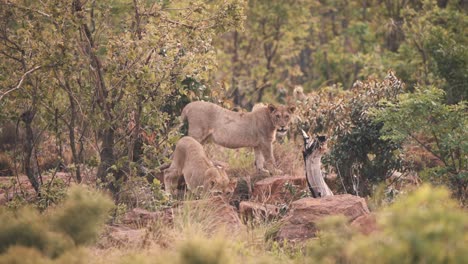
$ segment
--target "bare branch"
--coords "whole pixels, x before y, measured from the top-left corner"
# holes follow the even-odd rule
[[[36,71],[41,68],[43,67],[41,66],[37,66],[33,68],[24,73],[17,85],[13,88],[7,91],[0,95],[0,101],[8,94],[12,92],[21,88],[22,84],[27,76],[28,75]]]

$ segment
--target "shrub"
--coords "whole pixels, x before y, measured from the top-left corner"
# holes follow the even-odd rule
[[[43,255],[42,256],[41,252],[34,248],[19,246],[12,246],[7,250],[5,254],[0,256],[0,264],[49,264],[53,262]]]
[[[462,209],[458,207],[455,201],[451,199],[448,191],[444,188],[435,188],[426,184],[406,197],[402,195],[390,206],[377,213],[378,231],[368,236],[358,234],[348,228],[346,219],[333,217],[325,220],[320,226],[319,240],[315,241],[308,245],[306,257],[318,263],[463,263],[468,257],[468,235],[465,231],[468,227],[468,214]]]
[[[447,105],[443,103],[444,95],[444,91],[433,87],[430,87],[422,89],[418,89],[413,93],[402,94],[395,103],[387,102],[382,102],[380,108],[372,111],[376,122],[383,122],[382,135],[381,139],[399,142],[408,142],[417,144],[430,153],[439,161],[440,165],[425,173],[433,183],[441,180],[448,185],[462,202],[466,199],[466,193],[468,186],[467,160],[468,146],[466,139],[468,136],[468,120],[466,117],[467,103],[463,101],[455,105]]]
[[[119,194],[119,202],[126,205],[129,209],[137,207],[142,208],[149,210],[154,211],[170,204],[171,202],[170,198],[163,190],[160,181],[154,178],[152,183],[148,183],[147,179],[142,177],[132,177],[127,181],[123,185]]]
[[[86,244],[92,241],[97,237],[98,233],[108,219],[109,212],[113,205],[112,201],[101,193],[93,192],[88,189],[80,187],[72,187],[64,204],[51,215],[50,221],[53,229],[59,232],[62,232],[72,238],[76,245]]]
[[[398,94],[403,93],[405,85],[397,78],[393,72],[389,71],[388,75],[382,80],[369,79],[365,81],[356,81],[351,90],[341,91],[334,88],[323,89],[320,93],[310,96],[298,105],[298,120],[293,128],[299,133],[299,129],[308,129],[308,134],[325,133],[330,139],[328,145],[330,149],[330,154],[323,157],[323,164],[328,167],[335,168],[339,176],[343,178],[343,184],[346,190],[338,190],[362,196],[366,196],[371,194],[373,186],[383,181],[393,170],[401,168],[401,162],[398,156],[399,145],[390,140],[381,138],[382,124],[372,122],[372,117],[368,115],[368,110],[377,105],[382,98],[392,102],[396,99]]]
[[[203,240],[191,239],[183,243],[178,249],[179,261],[180,264],[223,264],[234,263],[232,258],[229,255],[226,249],[226,243],[219,239],[215,240]]]
[[[0,151],[0,176],[8,176],[13,174],[14,167],[11,158],[5,153],[1,153]]]
[[[37,250],[47,256],[55,258],[71,247],[73,244],[69,239],[61,234],[59,234],[49,231],[46,224],[38,213],[33,208],[25,207],[16,212],[4,211],[0,214],[0,221],[2,224],[0,227],[0,254],[5,252],[12,246],[22,246],[36,249]]]
[[[43,211],[52,205],[57,205],[65,199],[68,185],[66,184],[64,180],[60,179],[51,179],[44,184],[40,191],[40,195],[37,199],[35,206],[40,210]]]

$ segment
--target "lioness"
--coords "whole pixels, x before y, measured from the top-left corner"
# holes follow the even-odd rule
[[[204,191],[208,191],[214,193],[223,193],[228,194],[233,192],[235,187],[235,182],[230,182],[228,177],[222,167],[213,165],[213,162],[208,159],[201,144],[194,139],[186,136],[180,139],[177,144],[174,152],[171,165],[164,173],[164,177],[165,191],[170,194],[173,194],[173,190],[177,187],[180,177],[184,177],[188,190],[197,193],[199,188],[203,188]]]
[[[258,170],[268,173],[270,172],[264,168],[265,162],[272,165],[274,164],[272,144],[275,139],[276,133],[285,134],[288,130],[291,117],[295,110],[295,106],[276,106],[272,104],[262,107],[258,107],[251,112],[245,113],[234,112],[223,108],[215,104],[201,101],[196,101],[185,106],[182,112],[182,119],[188,121],[188,135],[194,138],[202,144],[210,140],[219,145],[229,148],[254,147],[255,156],[255,164]]]

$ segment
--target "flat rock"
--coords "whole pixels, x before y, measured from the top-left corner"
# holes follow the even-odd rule
[[[321,198],[303,198],[292,203],[291,209],[283,221],[276,235],[276,240],[286,240],[294,242],[301,242],[311,238],[315,237],[318,230],[317,223],[325,217],[335,215],[343,215],[351,222],[361,216],[369,214],[369,210],[365,199],[360,197],[347,194],[342,195],[338,195]]]
[[[286,203],[291,201],[300,197],[301,191],[305,190],[308,191],[307,186],[307,182],[305,176],[294,176],[284,175],[282,176],[275,176],[266,178],[255,183],[252,193],[253,200],[262,203],[275,204],[282,203]]]

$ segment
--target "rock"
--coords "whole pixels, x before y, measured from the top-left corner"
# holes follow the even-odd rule
[[[335,215],[344,215],[351,222],[361,216],[369,214],[369,211],[365,200],[360,197],[347,194],[342,195],[338,195],[321,198],[303,198],[292,203],[291,208],[288,214],[284,219],[276,235],[276,240],[287,240],[293,242],[301,242],[316,236],[317,227],[317,223],[325,217]]]
[[[132,247],[133,248],[140,248],[146,245],[150,242],[147,238],[149,233],[148,229],[144,228],[138,229],[134,229],[130,227],[118,225],[108,226],[107,225],[105,234],[99,241],[99,246],[102,248],[123,247],[126,248]]]
[[[371,213],[372,214],[368,214],[360,216],[353,221],[351,223],[352,228],[353,227],[363,234],[368,235],[378,230],[377,224],[376,217],[375,215]]]
[[[121,221],[123,224],[136,226],[140,227],[142,226],[146,226],[151,223],[158,221],[162,221],[163,222],[168,223],[172,222],[172,218],[171,211],[169,210],[153,212],[148,211],[144,209],[139,208],[135,208],[130,211],[126,213],[123,217]]]
[[[242,201],[239,206],[239,213],[243,221],[246,222],[253,219],[260,220],[271,220],[279,216],[280,211],[278,207],[274,205],[257,203],[254,202]]]
[[[230,205],[223,197],[219,196],[209,198],[200,200],[188,201],[184,202],[176,210],[175,214],[184,214],[174,217],[190,217],[199,221],[204,225],[208,233],[215,232],[220,229],[224,229],[232,234],[236,233],[242,229],[243,225],[234,207]],[[205,220],[207,224],[204,224]]]
[[[293,176],[285,175],[283,176],[279,176],[269,177],[259,181],[255,183],[252,194],[253,199],[261,203],[275,204],[282,203],[287,203],[291,201],[300,197],[301,191],[305,190],[308,192],[306,179],[305,176]]]

